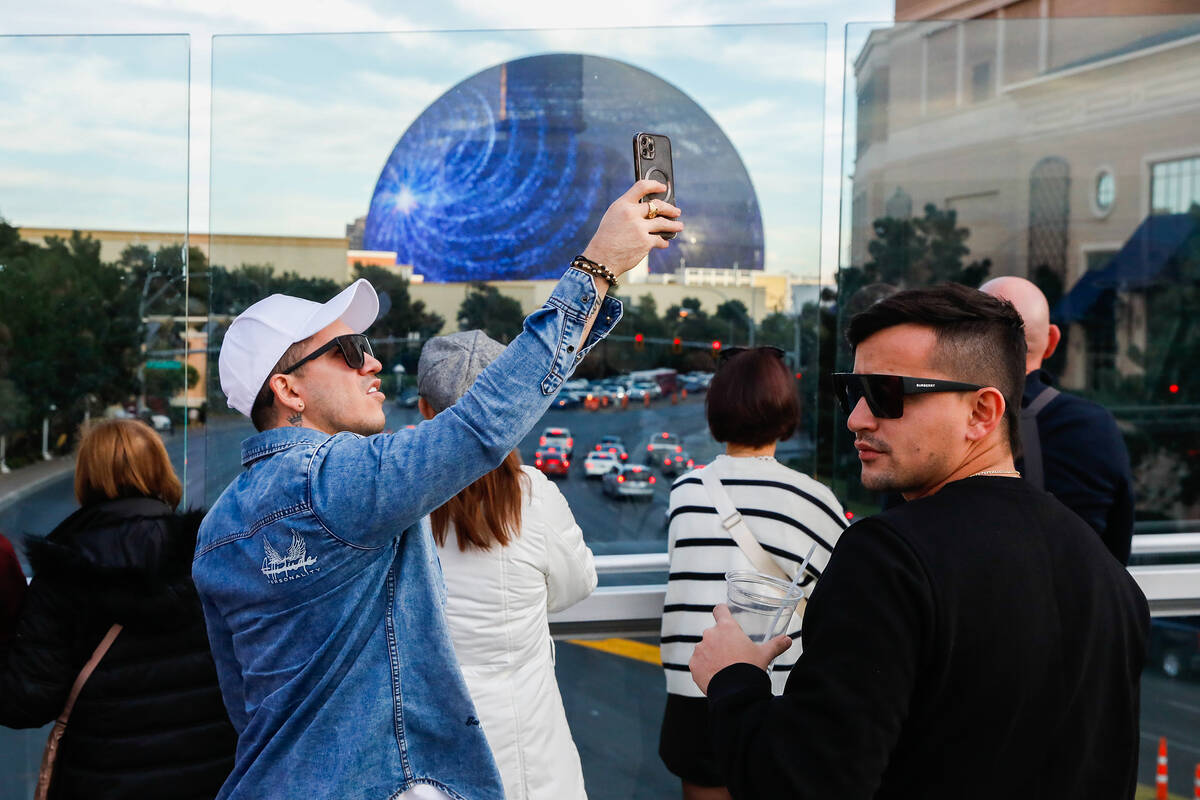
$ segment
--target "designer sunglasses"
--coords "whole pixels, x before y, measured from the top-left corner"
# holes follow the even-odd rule
[[[367,337],[361,333],[339,335],[321,347],[303,358],[295,364],[283,370],[281,374],[290,374],[303,365],[317,358],[336,347],[340,350],[342,356],[347,366],[355,371],[361,369],[365,362],[365,355],[374,356],[372,347]]]
[[[937,379],[878,374],[833,373],[835,393],[844,413],[848,416],[857,405],[860,399],[866,398],[869,409],[875,417],[883,419],[895,419],[903,417],[904,396],[918,394],[975,391],[986,387],[973,384]]]

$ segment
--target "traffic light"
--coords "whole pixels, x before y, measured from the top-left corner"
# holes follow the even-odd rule
[[[634,337],[635,347],[636,350],[640,351],[644,350],[644,337],[642,333],[636,333]]]
[[[682,340],[678,337],[674,337],[672,344],[672,353],[678,354],[682,352]]]
[[[712,350],[716,353],[720,351],[721,347],[721,342],[718,340],[714,340],[712,343]]]

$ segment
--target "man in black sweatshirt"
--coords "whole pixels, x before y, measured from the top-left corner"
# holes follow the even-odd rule
[[[1085,522],[1051,496],[1028,485],[1014,468],[1025,348],[1021,318],[1010,304],[964,287],[952,285],[897,293],[854,317],[847,335],[855,352],[854,372],[834,377],[855,440],[866,488],[900,492],[908,502],[856,524],[844,533],[807,607],[803,631],[804,651],[780,697],[773,697],[764,667],[788,646],[784,637],[758,646],[745,637],[722,605],[690,662],[693,678],[708,697],[711,732],[727,785],[735,798],[1081,798],[1130,798],[1134,792],[1137,756],[1139,682],[1149,621],[1148,606],[1139,588]]]

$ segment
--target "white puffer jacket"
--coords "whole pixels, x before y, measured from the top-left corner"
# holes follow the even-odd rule
[[[523,465],[530,487],[523,500],[520,535],[505,547],[460,552],[453,527],[439,551],[448,593],[446,614],[455,650],[485,733],[492,748],[503,779],[507,800],[586,800],[578,752],[571,737],[554,673],[553,645],[548,632],[547,612],[562,610],[587,597],[598,583],[592,555],[562,493],[540,471]]]

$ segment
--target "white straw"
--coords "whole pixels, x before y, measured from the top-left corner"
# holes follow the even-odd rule
[[[817,546],[815,541],[801,564],[792,581],[789,588],[788,596],[792,595],[799,584],[805,573],[806,568]],[[772,619],[768,632],[774,631],[783,614],[785,607],[781,605]]]

